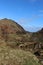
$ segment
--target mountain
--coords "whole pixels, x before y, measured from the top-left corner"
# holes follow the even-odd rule
[[[14,21],[10,19],[5,18],[1,20],[0,21],[0,39],[5,39],[3,40],[7,41],[11,40],[10,41],[15,39],[13,38],[17,39],[15,37],[19,35],[17,34],[26,34],[26,31],[18,24]]]
[[[19,33],[17,32],[22,33],[23,32],[24,34],[25,31],[21,26],[14,21],[6,18],[5,18],[1,20],[0,21],[0,27],[4,29],[7,29],[7,32],[10,33]]]
[[[37,32],[33,33],[27,31],[23,29],[23,27],[19,25],[19,24],[14,21],[10,19],[4,18],[5,19],[1,19],[0,22],[0,46],[1,48],[0,49],[4,47],[4,48],[8,48],[7,47],[11,49],[18,49],[18,52],[21,48],[21,50],[27,52],[25,51],[29,52],[29,51],[39,59],[40,56],[40,53],[42,51],[43,46],[42,41],[43,43],[43,29]],[[42,57],[40,59],[42,59],[43,55]],[[41,45],[40,43],[41,41]],[[34,63],[33,65],[35,65]],[[37,50],[37,48],[38,48],[38,49]],[[8,52],[9,52],[9,51],[8,50]],[[24,52],[23,53],[24,55]],[[26,63],[26,65],[27,65],[27,64]],[[37,65],[38,65],[38,64],[37,63]],[[41,50],[41,51],[40,51],[40,50]]]

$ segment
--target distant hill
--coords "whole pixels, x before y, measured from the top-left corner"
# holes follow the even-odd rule
[[[32,34],[32,38],[30,38],[34,41],[43,42],[43,27],[42,29]]]

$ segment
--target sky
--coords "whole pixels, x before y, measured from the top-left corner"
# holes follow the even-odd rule
[[[25,30],[33,32],[37,31],[43,27],[43,0],[0,0],[0,19],[6,18],[14,20],[22,26]]]

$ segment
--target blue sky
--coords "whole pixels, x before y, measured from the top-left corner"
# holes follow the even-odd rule
[[[0,19],[5,18],[13,19],[14,20],[22,26],[25,27],[23,28],[29,31],[36,31],[43,27],[43,0],[0,0]]]

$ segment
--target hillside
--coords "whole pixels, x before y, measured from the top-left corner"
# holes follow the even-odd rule
[[[1,20],[0,21],[0,27],[3,29],[7,29],[7,32],[10,33],[14,33],[17,32],[15,33],[21,32],[25,32],[25,30],[18,24],[14,21],[10,19],[5,18]]]
[[[36,42],[36,40],[40,42],[43,42],[43,27],[42,29],[32,34],[32,37],[34,37],[33,40],[35,40]]]
[[[26,56],[27,56],[27,52],[29,53],[30,51],[32,54],[35,55],[39,60],[40,61],[40,58],[42,60],[41,64],[43,62],[43,54],[41,55],[41,53],[43,51],[43,45],[42,42],[43,42],[43,31],[41,30],[35,33],[30,33],[30,32],[26,31],[22,28],[22,26],[20,26],[19,24],[12,20],[10,19],[5,18],[5,19],[0,20],[0,51],[1,49],[4,49],[3,47],[5,47],[5,49],[7,49],[6,52],[9,52],[9,50],[7,49],[7,46],[9,49],[15,50],[15,49],[18,49],[18,51],[16,53],[19,52],[19,50],[22,50],[21,53],[19,55],[21,55],[22,52],[23,51],[23,54],[26,53]],[[25,59],[27,64],[24,64],[24,65],[29,65],[29,63],[30,63],[30,65],[38,65],[38,64],[34,64],[33,60],[31,60],[31,58],[29,58],[31,61],[28,63],[27,61],[27,58]],[[8,61],[2,61],[2,62],[8,62]],[[15,55],[15,51],[14,51],[14,55]],[[16,65],[20,65],[20,64],[16,64]],[[42,31],[41,33],[40,31]],[[22,63],[21,65],[23,65]],[[15,60],[16,58],[14,59]],[[17,59],[18,60],[19,58]],[[13,64],[10,64],[13,65]],[[40,51],[40,50],[42,50]],[[3,52],[2,53],[3,54]],[[13,60],[12,61],[13,62]],[[23,60],[25,62],[24,60]],[[41,43],[41,44],[40,43]],[[4,51],[5,52],[5,51]],[[29,55],[29,54],[28,54]],[[16,61],[15,61],[16,62]],[[17,61],[18,62],[18,61]],[[32,62],[31,62],[32,61]],[[36,63],[36,62],[35,63]]]
[[[23,50],[22,50],[18,49],[20,50],[17,49],[13,49],[9,47],[7,47],[3,46],[5,47],[1,46],[0,49],[0,65],[40,65],[39,62],[39,61],[33,54],[28,51],[27,52]]]
[[[35,53],[34,54],[41,60],[39,61],[43,61],[43,27],[42,29],[34,33],[32,33],[32,35],[30,39],[32,39],[30,40],[36,42],[35,47]],[[34,49],[33,48],[33,50],[34,50]]]

